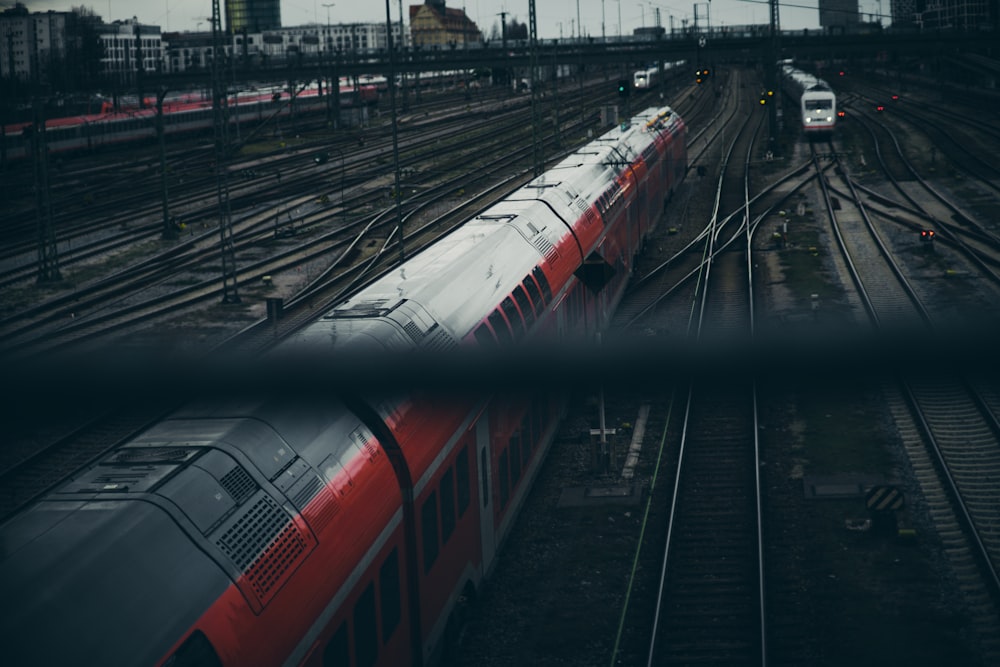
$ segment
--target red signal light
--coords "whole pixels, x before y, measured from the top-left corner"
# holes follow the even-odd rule
[[[838,75],[842,77],[845,76],[845,72],[844,70],[840,70]]]
[[[846,112],[842,110],[838,110],[837,115],[839,118],[843,118],[846,116]]]
[[[893,94],[891,99],[894,101],[898,101],[899,97],[897,94]]]
[[[885,107],[881,104],[878,104],[876,107],[876,111],[879,112],[883,112]]]

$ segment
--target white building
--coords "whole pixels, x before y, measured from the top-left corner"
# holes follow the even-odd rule
[[[124,21],[116,21],[112,24],[103,26],[99,37],[104,47],[104,56],[101,61],[103,73],[112,75],[122,82],[134,82],[140,63],[144,72],[152,73],[160,71],[164,66],[165,51],[159,26],[144,25],[132,19]]]
[[[104,50],[100,70],[119,84],[133,84],[140,67],[146,73],[175,73],[190,70],[206,70],[211,67],[214,49],[211,31],[161,34],[160,26],[143,24],[133,19],[98,25],[99,38]],[[385,22],[370,23],[314,24],[270,30],[259,33],[224,35],[222,48],[226,63],[245,60],[252,65],[267,61],[301,58],[311,61],[328,57],[338,57],[346,60],[387,49],[388,43]],[[67,26],[73,23],[74,14],[59,12],[29,12],[23,4],[0,13],[0,77],[14,76],[29,81],[43,76],[47,64],[57,58],[64,59],[67,53]],[[401,43],[399,22],[394,22],[391,27],[394,45],[398,48],[410,42],[405,31]]]
[[[387,49],[386,27],[384,23],[322,24],[283,28],[257,33],[224,35],[222,48],[227,64],[234,53],[238,63],[245,60],[252,64],[301,57],[310,61],[335,56],[346,59]],[[184,33],[169,33],[164,36],[164,72],[181,72],[192,69],[207,69],[211,67],[213,48],[212,34],[208,32],[188,32]],[[394,47],[399,45],[399,24],[394,22],[392,29]]]
[[[67,33],[68,13],[51,11],[30,14],[23,5],[18,5],[0,14],[0,76],[16,78],[24,81],[45,80],[49,66],[56,61],[65,59],[67,54]]]

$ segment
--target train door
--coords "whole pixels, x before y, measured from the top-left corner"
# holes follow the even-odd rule
[[[482,548],[482,566],[484,575],[490,571],[496,550],[496,530],[494,519],[492,488],[495,478],[492,474],[492,453],[490,445],[490,413],[488,408],[482,412],[476,424],[476,466],[479,491],[481,540]]]

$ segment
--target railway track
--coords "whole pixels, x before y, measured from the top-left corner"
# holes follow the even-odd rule
[[[996,527],[1000,524],[1000,491],[993,482],[1000,467],[1000,431],[995,415],[983,409],[986,404],[960,375],[905,370],[896,385],[886,388],[890,409],[897,422],[914,474],[922,489],[962,589],[966,592],[970,618],[976,629],[985,662],[991,665],[1000,658],[1000,616],[996,602],[1000,597],[1000,580],[997,576],[1000,548]],[[829,191],[825,191],[828,213],[847,266],[869,317],[882,336],[905,336],[934,326],[934,315],[923,303],[921,297],[865,212],[860,196],[852,190],[853,199],[834,208]]]
[[[695,217],[693,211],[712,207],[681,195],[670,208],[670,223],[648,244],[615,322],[652,343],[644,348],[657,356],[628,366],[626,387],[605,387],[602,395],[618,395],[617,413],[633,418],[640,406],[653,406],[639,457],[651,499],[661,498],[670,467],[662,462],[679,446],[681,400],[668,397],[679,372],[691,369],[685,346],[698,278],[708,270],[717,277],[746,234],[736,232],[740,220],[750,220],[754,261],[767,271],[754,272],[754,291],[768,306],[755,314],[770,328],[766,335],[783,335],[808,347],[799,369],[795,359],[777,359],[772,371],[767,355],[747,361],[749,369],[765,368],[771,381],[758,398],[766,419],[759,427],[764,449],[759,462],[767,499],[763,514],[766,586],[766,657],[768,665],[863,664],[866,660],[994,664],[966,639],[965,603],[956,601],[931,528],[915,518],[916,544],[845,528],[844,516],[854,516],[864,500],[810,499],[808,473],[823,475],[859,461],[855,449],[864,448],[864,463],[874,463],[869,452],[886,448],[886,459],[897,465],[893,443],[919,432],[899,420],[884,425],[879,385],[852,373],[862,365],[846,357],[844,369],[824,361],[823,337],[854,331],[861,301],[838,280],[844,260],[829,251],[831,232],[819,231],[823,208],[813,205],[811,183],[829,180],[838,213],[851,205],[850,189],[836,177],[832,154],[855,150],[838,146],[820,163],[786,167],[787,182],[768,196],[757,190],[749,215],[720,205],[719,221],[728,221],[711,268],[705,267],[710,234],[702,228],[710,213]],[[660,561],[648,553],[666,537],[666,503],[650,502],[644,509],[599,505],[590,510],[552,509],[562,489],[575,484],[597,488],[620,481],[600,474],[582,475],[581,452],[586,451],[585,430],[578,445],[571,434],[554,451],[560,462],[542,472],[558,481],[541,489],[525,515],[530,527],[512,539],[521,549],[500,567],[508,574],[483,595],[488,599],[471,624],[463,665],[565,664],[567,657],[581,664],[648,664],[649,633],[643,632],[654,612],[656,586],[642,575],[660,571]],[[919,268],[923,254],[914,255],[915,235],[879,220],[888,248]],[[621,594],[610,561],[631,564],[637,582]],[[571,608],[572,642],[559,633],[547,613]],[[733,379],[739,358],[722,354],[715,378]],[[625,551],[632,542],[620,533],[629,521],[637,526],[630,536],[644,545],[632,562]],[[917,267],[918,291],[929,292],[941,284]],[[724,153],[717,144],[703,155],[706,175],[717,170],[712,157]],[[693,173],[686,186],[714,190],[714,183]],[[926,507],[918,492],[908,499],[915,517]],[[961,530],[948,528],[942,538],[949,550]],[[976,570],[976,560],[967,549],[961,570]],[[851,423],[856,412],[867,414],[861,432]],[[933,516],[949,503],[931,498]],[[701,477],[710,480],[722,473],[711,469]],[[603,636],[618,629],[614,646]],[[900,202],[880,204],[899,213]],[[782,221],[787,221],[788,238],[781,238]],[[722,665],[748,658],[721,658]],[[900,410],[909,414],[909,404],[901,399]],[[688,273],[687,285],[674,287]],[[590,418],[593,407],[580,408]]]
[[[198,277],[163,293],[162,289],[149,296],[124,298],[145,293],[150,285],[165,284],[173,276],[203,267],[206,261],[215,261],[218,251],[213,232],[208,231],[185,245],[182,253],[172,249],[141,266],[133,267],[105,281],[100,281],[7,318],[4,322],[8,350],[39,344],[49,350],[52,343],[44,340],[47,335],[61,346],[75,339],[92,340],[116,329],[139,326],[155,318],[216,296],[220,289],[215,276]],[[253,285],[263,278],[322,256],[337,256],[345,247],[357,247],[350,230],[368,226],[372,215],[359,215],[351,211],[373,208],[375,203],[385,201],[383,182],[359,192],[336,208],[309,196],[287,203],[288,208],[301,207],[307,211],[285,221],[280,213],[276,213],[273,231],[302,229],[314,231],[332,229],[273,254],[273,250],[257,261],[240,265],[240,284]],[[406,208],[425,207],[427,202],[447,200],[457,192],[471,189],[491,175],[514,169],[528,156],[527,151],[499,150],[498,141],[507,141],[511,137],[497,138],[492,130],[486,134],[485,143],[456,143],[449,162],[438,161],[440,173],[426,187],[417,187],[420,178],[411,178],[409,187],[416,192],[405,201]],[[245,218],[234,225],[234,247],[244,258],[249,250],[273,246],[271,212],[266,211]],[[480,170],[469,172],[459,168],[484,152],[499,155],[486,162]],[[390,221],[370,227],[375,236],[388,234],[382,230]],[[582,132],[575,120],[567,123],[566,132]],[[440,140],[429,139],[427,143],[440,153]],[[103,305],[111,298],[120,303],[109,309]],[[419,164],[421,158],[409,158],[409,164]],[[95,313],[87,317],[77,317],[86,312]],[[350,214],[350,224],[341,217]]]
[[[669,413],[678,415],[676,442],[668,437],[658,474],[668,478],[651,496],[652,513],[665,523],[665,535],[655,529],[644,545],[650,555],[640,557],[647,574],[629,584],[639,599],[623,612],[623,627],[647,627],[647,632],[631,632],[612,658],[632,664],[689,664],[764,665],[767,635],[764,602],[764,574],[756,417],[756,394],[752,376],[719,383],[721,369],[713,366],[692,380],[672,378],[681,387]],[[726,132],[712,210],[703,230],[682,251],[643,276],[638,288],[630,290],[616,316],[617,328],[674,333],[673,339],[689,337],[703,350],[751,338],[751,256],[743,250],[748,242],[749,168],[757,128],[749,113],[739,130]],[[733,79],[725,110],[734,116],[752,104]],[[685,289],[664,289],[685,283]]]
[[[380,249],[370,254],[368,261],[358,263],[351,268],[335,262],[309,285],[289,301],[280,321],[280,331],[292,331],[301,323],[315,317],[320,304],[357,287],[379,271],[393,265],[397,243],[394,239],[395,225],[389,208],[388,215],[371,217],[356,221],[352,231],[345,237],[337,253],[346,259],[352,254],[350,249],[359,245],[375,247],[363,239],[375,238]],[[480,196],[471,198],[460,206],[455,206],[445,215],[433,215],[431,222],[419,222],[416,217],[406,220],[407,248],[410,252],[474,214],[475,210],[484,206],[530,176],[523,172],[515,177],[506,180],[496,187],[486,188]],[[275,341],[278,323],[272,318],[260,320],[237,337],[225,342],[227,350],[233,354],[254,354]],[[468,186],[469,180],[447,182],[406,204],[415,216],[420,209],[433,208],[431,201],[448,201],[460,184]],[[16,484],[35,490],[18,492],[19,502],[43,492],[46,488],[35,488],[33,480],[42,479],[53,485],[77,467],[76,459],[60,472],[34,475],[29,464],[25,466],[25,480]],[[140,414],[133,416],[129,410],[128,418],[99,437],[105,449],[133,432],[132,423],[145,423],[146,419]],[[73,437],[68,437],[38,448],[53,452],[52,457],[57,458],[60,449],[74,450]],[[518,160],[517,155],[509,155],[491,167],[497,171],[509,170],[512,161]],[[103,323],[96,327],[94,335],[106,335],[109,324]],[[574,119],[566,123],[566,129],[580,132]],[[302,253],[300,248],[288,250],[289,254]],[[81,333],[89,335],[85,325],[81,324]],[[18,465],[8,473],[16,477]],[[88,440],[82,429],[77,437]],[[259,269],[261,273],[273,267],[267,266]],[[485,172],[472,175],[482,178]],[[191,292],[195,292],[200,288],[194,285]],[[156,394],[161,401],[165,398]]]

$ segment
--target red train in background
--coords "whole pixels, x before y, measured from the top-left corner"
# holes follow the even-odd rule
[[[472,599],[491,570],[545,456],[565,407],[565,398],[534,387],[527,363],[522,393],[404,388],[388,382],[384,389],[367,386],[335,399],[317,383],[285,395],[228,395],[197,399],[111,451],[36,504],[0,525],[0,586],[5,592],[0,637],[10,664],[216,665],[318,665],[397,666],[434,664],[453,638],[464,600]],[[285,368],[391,355],[420,359],[422,351],[446,357],[470,350],[510,351],[527,342],[589,341],[605,328],[625,288],[637,254],[687,170],[685,125],[666,107],[650,108],[597,139],[280,344],[261,361]]]
[[[94,101],[95,113],[46,119],[46,145],[51,154],[67,154],[97,150],[107,146],[151,141],[157,137],[155,99],[146,99],[143,108],[134,99],[115,110],[109,100]],[[212,130],[214,121],[211,97],[193,93],[169,98],[164,102],[165,130],[168,137]],[[266,87],[228,97],[231,124],[260,122],[273,115],[284,117],[292,113],[289,92],[279,87]],[[5,125],[0,138],[0,152],[7,161],[25,160],[31,154],[30,121]],[[353,86],[341,81],[339,100],[342,110],[377,105],[381,95],[375,84]],[[327,96],[320,97],[318,86],[312,83],[295,94],[295,114],[320,114],[326,112]]]

